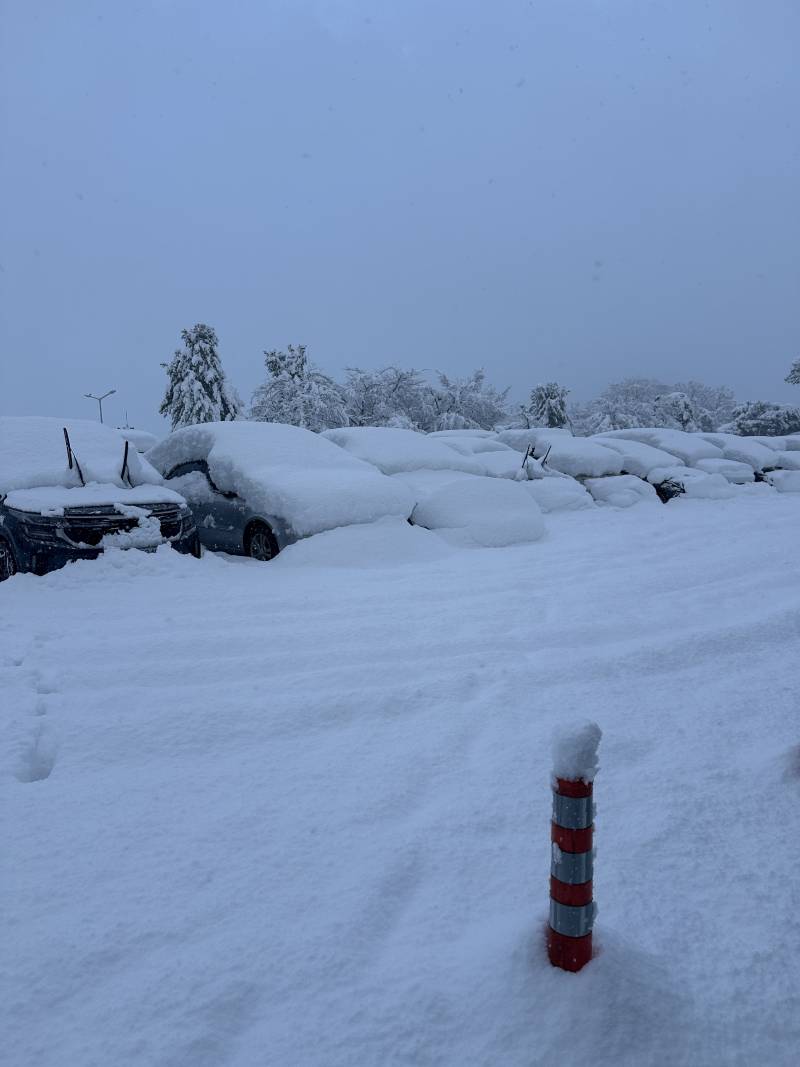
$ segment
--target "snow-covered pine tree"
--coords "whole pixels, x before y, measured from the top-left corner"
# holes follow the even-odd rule
[[[785,381],[790,384],[796,384],[800,385],[800,357],[794,361],[786,378]]]
[[[181,332],[184,347],[175,351],[169,363],[162,363],[168,377],[168,384],[159,411],[171,419],[173,430],[180,426],[215,421],[230,421],[237,418],[241,410],[241,402],[236,392],[227,382],[217,350],[218,340],[214,329],[200,322],[190,329]]]
[[[763,435],[768,436],[780,436],[786,434],[800,433],[800,408],[763,401],[743,403],[737,407],[732,421],[719,429],[745,436]]]
[[[306,356],[306,345],[289,345],[286,352],[275,350],[264,352],[268,379],[253,392],[250,415],[253,420],[286,423],[317,432],[349,424],[343,390],[330,378],[317,369]]]
[[[569,425],[566,400],[569,390],[555,382],[550,382],[536,386],[531,392],[529,408],[534,425],[555,428],[561,428]]]

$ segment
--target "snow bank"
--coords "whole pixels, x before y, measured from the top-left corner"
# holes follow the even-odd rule
[[[180,463],[205,460],[214,483],[224,490],[236,492],[253,508],[286,521],[297,536],[305,536],[341,526],[371,522],[386,516],[407,517],[413,508],[413,498],[404,486],[380,474],[370,465],[352,456],[321,436],[297,427],[276,423],[237,421],[204,424],[182,428],[171,434],[147,455],[165,475]]]
[[[598,747],[603,734],[597,722],[586,721],[582,723],[565,724],[557,727],[554,733],[552,745],[552,773],[554,778],[592,782],[599,768],[598,757]]]
[[[675,465],[676,458],[670,453],[664,450],[639,441],[603,435],[594,435],[590,439],[616,452],[622,457],[623,471],[628,474],[646,478],[650,471],[658,467]]]
[[[787,451],[800,451],[800,434],[795,434],[791,435],[787,435],[785,439],[785,444],[784,446]]]
[[[776,470],[765,474],[767,482],[780,492],[784,493],[789,492],[791,493],[800,492],[800,470]]]
[[[413,495],[414,501],[418,502],[438,490],[457,481],[473,481],[482,479],[482,475],[469,474],[465,472],[449,470],[433,470],[422,469],[414,471],[402,472],[390,476],[392,480],[404,485],[408,488]]]
[[[545,528],[541,510],[522,484],[501,479],[484,479],[454,482],[431,494],[415,507],[412,517],[414,523],[433,530],[458,531],[465,543],[472,543],[488,547],[499,547],[536,541],[542,537]]]
[[[571,430],[565,429],[538,427],[521,429],[512,429],[501,431],[496,435],[496,439],[519,452],[525,453],[529,446],[535,446],[539,440],[551,439],[555,435],[571,437]]]
[[[464,455],[471,455],[495,452],[509,452],[516,454],[517,450],[500,441],[495,437],[461,437],[451,436],[444,442],[450,447]]]
[[[480,453],[473,457],[482,469],[483,473],[489,476],[515,479],[524,477],[523,464],[519,453],[514,450],[508,449],[501,452],[495,451]]]
[[[699,459],[710,458],[722,458],[722,450],[700,435],[689,433],[675,429],[656,427],[644,427],[623,430],[607,431],[603,436],[609,438],[619,438],[641,442],[663,450],[687,464],[692,465]]]
[[[405,519],[385,518],[372,524],[343,527],[321,533],[312,538],[303,539],[285,548],[272,562],[276,568],[285,569],[303,568],[309,566],[328,568],[350,568],[356,570],[390,568],[401,566],[419,566],[451,557],[457,550],[449,545],[439,536],[421,526],[411,525]]]
[[[460,438],[471,439],[494,438],[494,431],[477,428],[465,428],[463,429],[455,429],[435,431],[431,432],[426,436],[435,438],[450,439]]]
[[[774,466],[783,469],[792,470],[796,470],[800,469],[800,451],[791,451],[786,450],[775,452],[776,458],[774,462]]]
[[[746,484],[754,481],[754,470],[751,464],[730,459],[713,458],[698,460],[695,465],[696,469],[712,474],[720,474],[733,484]]]
[[[682,486],[685,495],[692,498],[703,499],[724,499],[735,495],[735,488],[720,474],[710,474],[693,467],[679,466],[658,468],[650,472],[647,481],[656,486],[668,481],[672,481]]]
[[[563,477],[547,477],[521,481],[520,485],[536,502],[544,513],[577,510],[594,507],[593,499],[581,483],[572,478],[565,476]]]
[[[356,458],[371,464],[385,474],[391,475],[403,471],[448,469],[477,474],[484,473],[479,463],[449,447],[445,440],[404,429],[385,427],[346,427],[326,431],[321,436]]]
[[[69,468],[63,430],[67,428],[73,453],[79,464],[85,481],[123,487],[129,484],[121,478],[125,443],[116,430],[93,421],[32,416],[26,417],[0,416],[0,495],[14,489],[30,489],[47,486],[73,487],[82,485],[76,466]],[[162,478],[135,449],[130,448],[128,458],[128,471],[134,484],[161,484]]]
[[[540,437],[534,447],[534,457],[542,459],[547,455],[546,465],[555,470],[573,477],[600,477],[606,475],[620,474],[623,468],[620,454],[588,438],[576,438],[566,435],[554,435],[549,437]]]
[[[659,499],[653,486],[640,478],[633,475],[619,475],[600,478],[585,479],[584,485],[595,501],[602,504],[623,508],[642,502],[659,503]]]

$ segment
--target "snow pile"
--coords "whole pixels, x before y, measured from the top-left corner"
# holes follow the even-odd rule
[[[593,507],[593,500],[582,484],[574,479],[566,476],[562,477],[554,476],[521,481],[520,485],[536,502],[544,513],[577,510]]]
[[[116,511],[123,516],[137,519],[136,524],[130,531],[120,531],[105,535],[101,541],[102,549],[128,549],[135,548],[142,549],[153,548],[163,542],[159,520],[146,510],[129,504],[117,504]]]
[[[509,449],[501,451],[488,451],[474,455],[474,459],[482,469],[483,473],[488,476],[514,479],[524,477],[523,463],[519,453],[514,450]]]
[[[784,446],[786,451],[800,451],[800,434],[786,435]]]
[[[728,480],[719,473],[707,473],[693,467],[679,466],[658,468],[650,472],[647,479],[653,486],[659,486],[667,482],[673,482],[680,486],[687,497],[699,499],[725,499],[734,495],[735,490]]]
[[[390,476],[392,480],[406,486],[410,491],[415,502],[418,502],[446,486],[458,481],[474,481],[483,480],[483,476],[450,470],[433,470],[421,469],[408,472],[402,472]]]
[[[415,507],[412,517],[414,523],[433,530],[447,531],[458,535],[452,539],[465,544],[471,543],[487,547],[500,547],[537,541],[542,537],[545,528],[541,510],[522,484],[505,480],[487,478],[454,482],[431,494]]]
[[[769,473],[765,476],[768,483],[780,492],[785,493],[791,493],[800,492],[800,470],[776,470]]]
[[[212,480],[220,489],[237,493],[255,510],[283,519],[298,537],[341,526],[371,522],[386,516],[408,517],[414,504],[407,489],[319,435],[291,425],[261,422],[238,421],[202,424],[176,430],[147,455],[164,475],[181,463],[206,460]]]
[[[526,452],[529,446],[533,447],[541,440],[550,439],[557,435],[572,437],[571,431],[565,428],[531,427],[529,428],[504,430],[496,434],[497,440],[522,453]]]
[[[373,465],[385,474],[389,475],[404,471],[450,469],[478,475],[484,473],[480,464],[470,457],[461,454],[447,445],[446,440],[405,429],[385,427],[346,427],[325,431],[322,437],[335,444],[352,456]]]
[[[122,477],[124,442],[116,430],[88,420],[62,419],[35,416],[25,417],[2,416],[0,420],[0,495],[15,489],[29,489],[51,486],[74,487],[82,484],[76,463],[70,470],[63,428],[68,430],[71,447],[85,483],[100,483],[122,488],[129,484]],[[161,484],[162,478],[134,448],[129,448],[128,471],[133,484]]]
[[[465,439],[477,441],[481,439],[492,439],[495,435],[493,431],[476,428],[464,428],[462,429],[453,429],[433,431],[427,435],[428,437],[446,439]]]
[[[584,485],[595,501],[599,503],[621,508],[625,508],[641,502],[659,503],[658,497],[652,485],[638,477],[631,475],[618,475],[599,478],[586,479]]]
[[[774,454],[776,458],[773,465],[774,466],[781,469],[794,470],[800,469],[800,451],[776,450]]]
[[[593,782],[599,768],[598,755],[599,744],[602,737],[602,731],[596,722],[587,721],[559,726],[554,732],[552,746],[552,777],[576,781]]]
[[[639,441],[604,435],[595,435],[589,439],[618,453],[622,457],[623,470],[626,474],[635,475],[641,478],[647,478],[650,471],[658,467],[675,465],[676,459],[672,454],[664,450]]]
[[[713,458],[698,460],[695,464],[696,469],[711,474],[720,474],[733,484],[746,484],[754,481],[754,469],[749,463],[728,459]]]
[[[677,429],[654,427],[644,427],[604,432],[604,438],[620,438],[644,443],[663,450],[687,464],[692,465],[698,460],[706,458],[722,458],[722,450],[699,434],[688,433]]]
[[[386,517],[371,524],[344,527],[321,533],[311,538],[306,538],[286,547],[269,566],[279,568],[302,569],[308,567],[340,568],[358,571],[400,567],[417,567],[449,558],[457,551],[434,532],[400,519]]]

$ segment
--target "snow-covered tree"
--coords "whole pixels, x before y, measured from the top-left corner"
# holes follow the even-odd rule
[[[673,391],[657,397],[654,410],[655,418],[658,425],[675,428],[690,432],[698,430],[698,413],[693,403],[686,393],[678,391]]]
[[[436,413],[434,430],[471,428],[493,429],[507,417],[507,389],[500,393],[486,381],[485,371],[480,367],[466,378],[451,378],[442,372],[438,372],[439,384],[434,391],[434,404]]]
[[[532,425],[545,427],[560,428],[568,426],[570,421],[567,412],[567,397],[569,390],[555,382],[551,382],[543,384],[539,384],[532,390],[526,414],[530,419]]]
[[[800,357],[794,361],[786,378],[785,381],[790,384],[796,384],[800,385]]]
[[[377,370],[364,370],[360,368],[348,368],[344,390],[350,424],[358,426],[385,426],[390,425],[422,430],[431,428],[435,417],[433,390],[416,369],[402,369],[393,365]]]
[[[275,350],[264,352],[268,379],[254,390],[251,405],[250,417],[254,420],[287,423],[317,432],[349,424],[343,389],[321,371],[307,358],[305,345],[289,345],[286,352]]]
[[[217,350],[218,340],[215,331],[210,326],[201,323],[182,331],[183,348],[176,350],[170,362],[161,364],[167,371],[168,383],[159,411],[171,419],[172,428],[206,422],[235,420],[240,413],[242,405],[237,393],[227,382]]]
[[[760,435],[771,436],[778,436],[800,432],[800,408],[768,402],[757,401],[743,404],[737,407],[731,422],[720,429],[746,436]]]
[[[698,429],[704,432],[715,431],[723,424],[731,420],[736,404],[735,395],[730,388],[723,386],[710,386],[695,380],[675,383],[672,389],[685,394],[693,404],[695,411],[695,419]]]

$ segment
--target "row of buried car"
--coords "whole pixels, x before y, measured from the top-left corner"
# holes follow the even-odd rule
[[[122,432],[86,420],[0,417],[0,581],[20,570],[42,574],[75,559],[94,558],[109,547],[151,550],[167,543],[180,552],[199,555],[202,547],[267,561],[293,541],[342,526],[369,523],[392,516],[443,531],[468,527],[474,543],[497,545],[537,539],[543,530],[542,513],[602,504],[624,506],[644,500],[665,501],[679,495],[721,497],[735,492],[734,486],[761,481],[781,491],[800,491],[800,435],[769,439],[646,428],[617,431],[585,439],[542,428],[503,431],[455,430],[426,435],[403,429],[366,427],[334,429],[320,435],[293,426],[248,421],[204,424],[178,429],[142,455]]]

